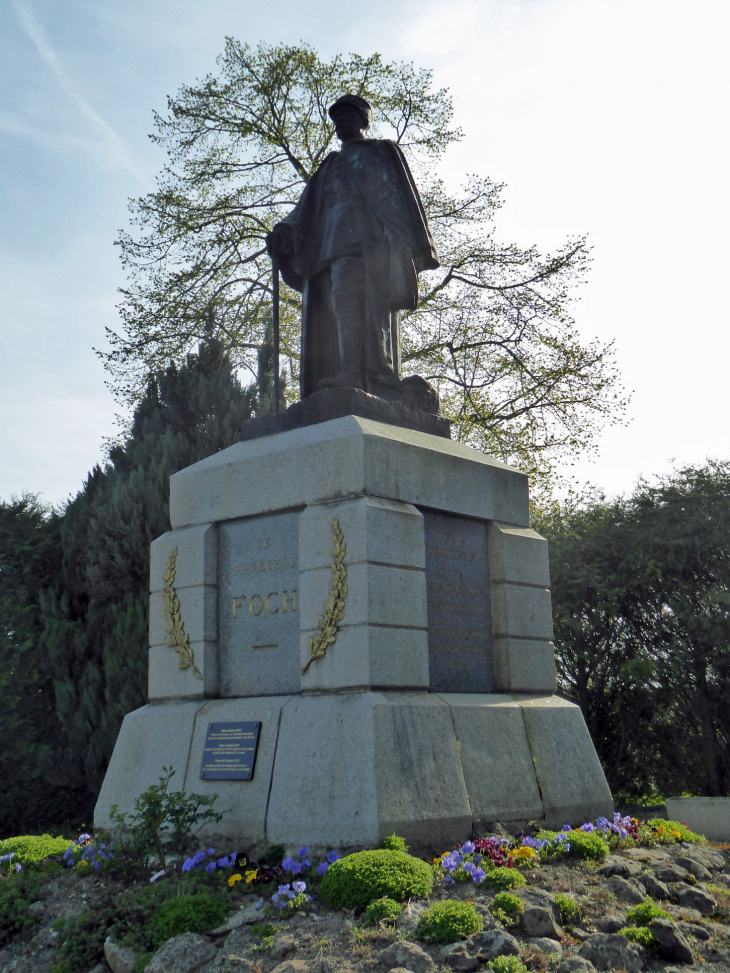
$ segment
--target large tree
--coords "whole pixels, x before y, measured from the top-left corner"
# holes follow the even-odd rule
[[[580,340],[569,312],[570,288],[585,275],[590,253],[584,238],[570,239],[551,255],[496,242],[493,232],[502,186],[481,175],[472,175],[455,193],[438,178],[436,167],[445,150],[463,135],[453,124],[451,98],[446,90],[433,90],[431,72],[400,63],[385,63],[379,55],[338,57],[325,62],[309,46],[248,46],[228,38],[218,73],[179,90],[164,116],[155,114],[156,140],[169,154],[155,191],[131,203],[133,229],[118,240],[130,284],[123,290],[120,332],[110,332],[111,351],[104,355],[114,389],[133,400],[143,391],[145,375],[171,361],[181,361],[201,335],[213,307],[217,332],[236,365],[255,371],[271,304],[271,267],[264,248],[264,236],[291,207],[322,160],[337,145],[327,107],[346,90],[366,97],[374,107],[373,136],[394,138],[406,152],[420,188],[443,267],[422,275],[419,308],[403,317],[404,368],[423,375],[439,386],[444,412],[454,421],[459,438],[545,477],[557,459],[590,448],[600,427],[620,419],[624,408],[610,346]],[[299,294],[283,288],[282,345],[290,376],[289,395],[296,395],[299,349]]]
[[[692,792],[713,795],[730,793],[730,719],[727,703],[730,693],[730,462],[712,462],[700,467],[682,468],[652,484],[641,482],[631,496],[609,502],[599,498],[573,511],[556,508],[537,517],[539,528],[549,537],[557,656],[561,690],[581,706],[612,787],[625,794]]]

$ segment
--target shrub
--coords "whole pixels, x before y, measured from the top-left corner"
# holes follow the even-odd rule
[[[365,918],[367,922],[371,922],[376,924],[382,922],[394,922],[400,916],[401,910],[400,904],[387,896],[373,901],[368,907],[365,913]]]
[[[561,918],[562,925],[570,925],[577,916],[580,907],[576,901],[570,896],[559,893],[555,895],[555,900],[560,910]]]
[[[170,938],[188,932],[203,933],[220,924],[227,917],[231,910],[231,903],[226,899],[206,893],[195,895],[183,895],[166,901],[156,910],[149,923],[147,931],[148,937],[154,947],[159,947]]]
[[[706,843],[706,838],[699,834],[690,831],[687,826],[679,822],[655,818],[657,819],[651,819],[646,823],[652,830],[652,837],[659,843],[678,843],[683,842],[703,844]]]
[[[493,917],[506,925],[515,925],[524,911],[524,906],[521,900],[516,896],[508,892],[500,892],[494,898],[490,906],[490,911]]]
[[[319,895],[326,904],[335,909],[348,908],[364,908],[375,899],[385,896],[401,901],[411,897],[425,897],[431,891],[433,878],[431,867],[423,861],[401,852],[383,849],[355,853],[340,859],[329,866],[319,887]]]
[[[380,844],[380,848],[393,851],[399,851],[406,853],[410,850],[404,839],[398,836],[394,834],[384,837]]]
[[[280,865],[285,855],[286,849],[284,844],[275,844],[266,848],[262,855],[260,860],[265,863],[271,865]]]
[[[450,943],[465,938],[481,929],[483,925],[483,920],[471,903],[449,900],[433,904],[422,916],[418,922],[416,932],[419,937],[437,943]]]
[[[31,865],[36,864],[52,856],[62,855],[72,843],[69,839],[55,838],[47,834],[38,836],[30,835],[8,838],[0,841],[0,856],[14,852],[13,864],[17,862],[24,865]]]
[[[489,871],[481,884],[486,887],[496,889],[506,889],[522,887],[527,884],[525,877],[515,869],[500,866]]]
[[[499,956],[487,963],[486,969],[493,971],[493,973],[527,973],[527,968],[520,960],[517,956],[511,955],[507,956]]]
[[[560,833],[565,836],[565,840],[570,846],[570,854],[578,859],[602,862],[609,852],[609,845],[601,833],[596,831],[591,832],[578,829]],[[549,838],[551,844],[558,834],[554,832],[540,832],[538,837],[542,839]]]
[[[620,934],[630,941],[638,944],[645,948],[649,954],[656,954],[657,941],[648,928],[641,926],[639,927],[626,927],[620,930]]]
[[[30,910],[29,905],[38,898],[38,889],[41,881],[32,873],[16,873],[12,872],[0,881],[0,949],[8,944],[18,935],[35,927],[39,920]]]
[[[655,902],[648,901],[643,903],[633,906],[627,910],[626,916],[626,920],[629,925],[645,927],[649,925],[654,918],[671,918],[670,913],[663,909]]]

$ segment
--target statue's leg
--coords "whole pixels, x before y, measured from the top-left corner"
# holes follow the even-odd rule
[[[334,261],[331,268],[332,286],[331,300],[337,323],[341,366],[339,374],[333,378],[324,379],[319,383],[321,388],[336,387],[353,387],[365,390],[365,272],[363,259],[359,257],[347,256]]]

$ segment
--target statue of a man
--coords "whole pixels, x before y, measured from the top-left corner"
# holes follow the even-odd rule
[[[398,310],[417,307],[418,273],[440,265],[420,198],[402,150],[392,141],[365,138],[373,110],[365,99],[347,93],[328,109],[342,147],[340,152],[331,152],[311,178],[292,212],[274,227],[266,242],[270,255],[278,257],[283,281],[303,294],[302,329],[301,390],[302,398],[322,388],[353,387],[387,399],[412,398],[413,380],[401,381]],[[423,380],[414,380],[433,392]]]

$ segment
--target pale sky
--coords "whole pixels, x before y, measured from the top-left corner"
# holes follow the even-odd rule
[[[117,406],[104,384],[104,371],[91,349],[105,346],[104,326],[117,327],[117,290],[125,281],[113,240],[127,222],[126,199],[152,188],[164,153],[148,141],[153,109],[164,112],[167,95],[212,71],[227,34],[252,44],[307,41],[326,57],[342,52],[373,53],[434,69],[436,84],[450,88],[465,138],[446,158],[445,173],[451,180],[475,172],[508,184],[497,226],[500,239],[553,251],[571,234],[589,233],[594,259],[588,282],[576,295],[575,316],[583,339],[614,340],[624,385],[633,392],[627,425],[602,434],[596,459],[563,471],[612,493],[630,490],[637,477],[666,473],[672,464],[730,456],[727,414],[730,333],[724,287],[728,274],[730,210],[728,121],[730,6],[718,0],[484,0],[464,3],[308,0],[307,4],[283,0],[103,0],[0,0],[0,499],[29,489],[56,503],[77,492],[91,466],[102,458],[104,437],[114,435]]]

